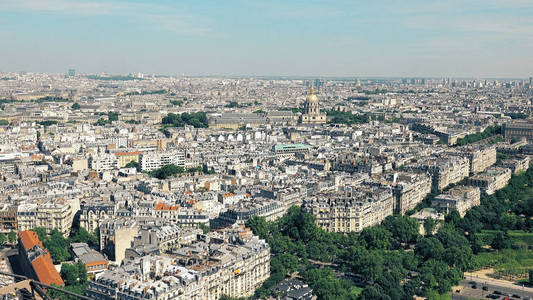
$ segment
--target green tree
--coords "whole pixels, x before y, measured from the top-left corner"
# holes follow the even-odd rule
[[[392,235],[389,231],[384,228],[380,226],[374,226],[372,227],[368,227],[363,229],[360,236],[360,240],[363,242],[367,249],[379,249],[386,250],[391,247],[391,241]]]
[[[6,243],[7,239],[6,235],[2,233],[0,233],[0,245],[4,245]]]
[[[427,260],[431,258],[440,259],[444,253],[444,247],[440,241],[435,237],[430,237],[428,238],[424,238],[419,241],[416,245],[415,249],[415,253],[423,258],[423,260]]]
[[[108,121],[112,122],[113,121],[118,121],[118,116],[120,115],[119,113],[109,112],[107,114],[108,118]]]
[[[369,251],[364,248],[360,246],[354,247],[352,246],[347,249],[343,256],[344,261],[346,261],[351,268],[352,272],[359,274],[366,278],[368,280],[374,281],[380,276],[383,271],[383,256],[376,251]]]
[[[450,213],[445,216],[445,222],[450,224],[454,224],[454,225],[459,223],[461,219],[461,217],[457,210],[453,209]]]
[[[73,265],[65,263],[66,264],[62,264],[60,274],[66,285],[74,285],[78,284],[79,272],[79,271],[76,265]]]
[[[210,227],[202,223],[201,224],[200,222],[199,227],[203,232],[205,234],[209,233],[210,231]]]
[[[14,243],[17,239],[17,235],[14,231],[10,231],[8,234],[8,240],[10,243]]]
[[[411,244],[416,242],[419,237],[419,225],[417,220],[413,218],[407,216],[401,215],[397,215],[393,216],[390,216],[385,219],[382,224],[384,228],[385,228],[392,233],[392,237],[400,243],[407,243]]]
[[[155,177],[159,179],[166,179],[176,174],[180,174],[185,172],[185,170],[183,167],[177,166],[173,164],[168,164],[158,169],[154,170],[149,173],[152,177]]]
[[[246,227],[248,227],[252,230],[254,234],[259,236],[260,238],[265,239],[269,236],[270,228],[269,224],[264,217],[261,217],[255,216],[251,218],[246,222]]]
[[[125,168],[134,168],[139,169],[139,164],[135,161],[131,160],[133,161],[128,162],[125,166]]]
[[[529,280],[529,284],[532,285],[533,285],[533,269],[530,269],[528,272]]]
[[[391,299],[383,290],[378,287],[380,286],[367,285],[363,290],[359,298],[359,300],[389,300]]]
[[[85,228],[81,227],[73,234],[73,235],[70,239],[71,242],[77,242],[86,243],[92,246],[97,246],[98,244],[98,239],[95,235],[88,232]]]
[[[496,250],[500,250],[511,247],[510,246],[510,243],[507,235],[500,231],[496,233],[491,243],[491,247]]]
[[[433,235],[433,233],[437,225],[437,221],[430,217],[424,220],[424,222],[423,227],[424,225],[425,236],[429,236]]]
[[[79,110],[81,108],[80,104],[76,103],[74,103],[71,107],[72,110]]]

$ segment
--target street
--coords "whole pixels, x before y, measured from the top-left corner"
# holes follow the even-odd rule
[[[506,297],[511,298],[510,295],[517,295],[523,298],[525,296],[529,297],[533,299],[533,289],[531,288],[521,286],[516,284],[510,283],[507,284],[499,281],[473,277],[471,280],[469,275],[467,278],[460,283],[462,287],[458,294],[455,289],[452,292],[452,299],[459,299],[464,300],[474,298],[482,299],[486,299],[486,296],[490,294],[494,294],[494,291],[498,291],[504,294],[508,294],[510,296],[502,295],[497,299],[502,299]],[[476,282],[476,289],[472,288],[472,284],[469,282]],[[487,287],[487,291],[482,289],[483,285]],[[513,299],[519,299],[518,297]]]

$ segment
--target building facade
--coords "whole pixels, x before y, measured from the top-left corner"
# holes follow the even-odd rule
[[[393,214],[394,201],[391,190],[387,188],[375,187],[364,190],[347,190],[340,193],[329,195],[319,195],[315,197],[307,198],[304,202],[303,207],[304,211],[311,213],[316,217],[316,224],[328,232],[341,232],[345,233],[352,232],[360,232],[367,227],[379,224],[388,216]]]

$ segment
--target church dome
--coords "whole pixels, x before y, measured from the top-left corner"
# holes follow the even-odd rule
[[[314,93],[314,89],[315,88],[311,87],[309,94],[306,98],[307,103],[308,102],[317,103],[319,101],[317,96]]]

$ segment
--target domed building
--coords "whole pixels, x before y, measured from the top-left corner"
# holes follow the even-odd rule
[[[314,89],[315,88],[311,87],[309,94],[306,98],[305,109],[305,113],[301,115],[300,119],[300,123],[305,124],[326,124],[326,114],[320,112],[319,103],[318,97],[314,93]]]

